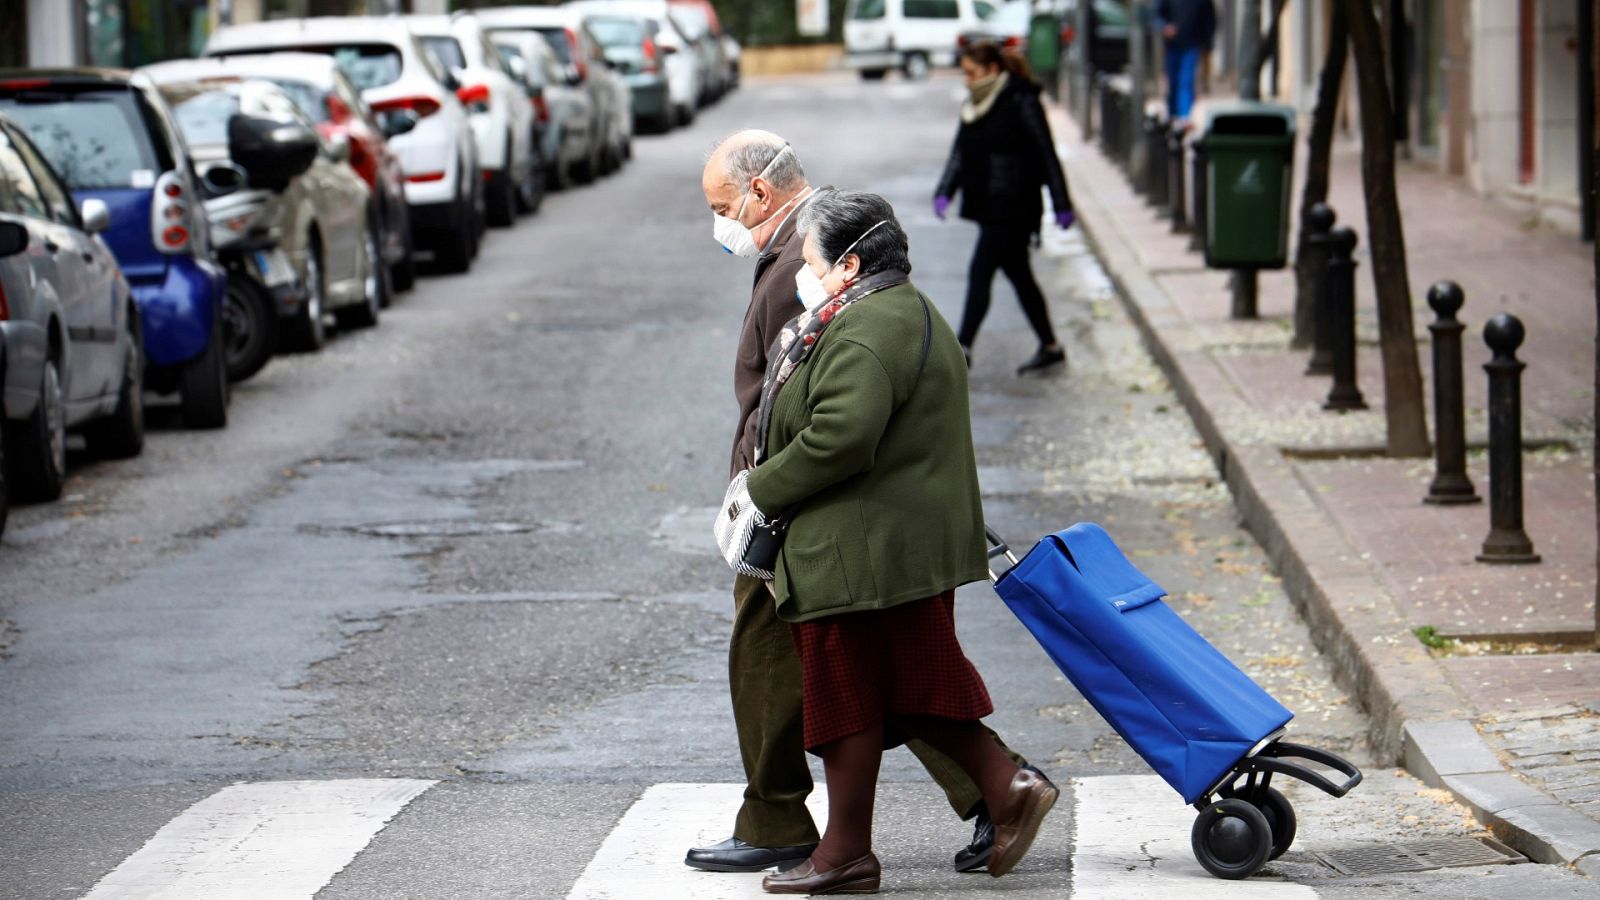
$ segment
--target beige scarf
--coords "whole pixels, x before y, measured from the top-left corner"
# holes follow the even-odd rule
[[[962,103],[961,118],[964,123],[973,123],[988,113],[1009,81],[1009,73],[1002,71],[996,74],[976,81],[969,87],[970,97]]]

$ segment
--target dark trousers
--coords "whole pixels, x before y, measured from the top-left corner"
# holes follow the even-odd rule
[[[1197,82],[1201,51],[1200,47],[1185,47],[1169,41],[1165,51],[1165,63],[1168,81],[1168,96],[1167,103],[1169,117],[1175,120],[1187,118],[1192,108],[1197,92]]]
[[[736,818],[734,837],[756,846],[792,846],[818,842],[819,834],[804,801],[814,786],[803,745],[802,670],[787,624],[778,618],[773,598],[761,580],[738,575],[734,587],[735,614],[729,652],[730,684],[734,716],[747,782],[743,803]],[[958,817],[971,818],[981,799],[980,791],[955,762],[918,740],[906,744],[943,791]],[[1025,761],[996,737],[1002,749],[1020,765]]]
[[[979,235],[970,266],[965,308],[959,333],[960,344],[970,348],[990,307],[993,281],[997,270],[1003,271],[1013,286],[1024,311],[1041,345],[1053,344],[1057,340],[1050,322],[1045,299],[1032,274],[1029,256],[1034,226],[1020,223],[980,223]]]

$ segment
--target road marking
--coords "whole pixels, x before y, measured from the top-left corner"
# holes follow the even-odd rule
[[[197,803],[161,828],[146,844],[105,877],[86,896],[86,900],[114,898],[279,898],[310,898],[359,853],[396,813],[436,782],[422,780],[362,779],[354,780],[270,782],[232,785]]]
[[[1224,883],[1209,874],[1194,860],[1189,837],[1195,814],[1164,781],[1155,776],[1106,776],[1072,780],[1075,803],[1072,896],[1097,900],[1171,900],[1176,897],[1270,898],[1274,900],[1313,900],[1318,896],[1312,888],[1290,882],[1258,878]]]
[[[708,873],[688,868],[683,861],[686,849],[720,842],[730,835],[734,814],[741,805],[744,785],[667,783],[649,787],[612,830],[569,893],[568,900],[636,900],[643,897],[692,897],[696,900],[739,900],[769,896],[761,890],[762,873]],[[807,803],[819,827],[826,822],[825,790],[813,791]]]

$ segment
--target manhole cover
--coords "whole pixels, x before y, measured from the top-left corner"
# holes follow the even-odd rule
[[[537,524],[521,522],[459,520],[383,523],[354,526],[349,529],[358,534],[377,537],[401,538],[418,537],[463,537],[528,533],[537,529]]]
[[[1526,858],[1497,841],[1487,838],[1458,838],[1315,852],[1315,856],[1325,864],[1346,875],[1359,876],[1413,872],[1443,868],[1518,863],[1525,862]]]

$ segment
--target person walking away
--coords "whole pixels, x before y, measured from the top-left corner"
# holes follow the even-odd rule
[[[764,891],[782,894],[876,893],[882,869],[870,846],[873,809],[882,751],[916,737],[951,759],[978,786],[996,827],[987,871],[996,878],[1012,870],[1026,853],[1059,792],[1048,780],[1012,760],[979,721],[994,710],[985,684],[958,644],[954,620],[954,590],[988,574],[982,508],[971,428],[966,364],[954,334],[933,305],[911,284],[908,240],[889,203],[876,194],[832,192],[817,195],[799,212],[805,267],[797,274],[798,293],[821,302],[784,328],[772,350],[758,410],[757,464],[747,478],[748,500],[768,519],[788,510],[790,525],[773,573],[777,615],[788,623],[802,668],[804,744],[824,759],[829,805],[827,829],[805,863],[763,879]]]
[[[689,849],[685,863],[709,871],[752,872],[805,860],[819,838],[805,801],[813,786],[802,737],[801,666],[787,627],[777,616],[771,593],[762,581],[739,575],[734,584],[734,618],[729,647],[730,694],[747,785],[731,837],[712,846]],[[729,255],[756,259],[754,289],[740,330],[734,380],[739,416],[731,452],[730,477],[754,465],[758,406],[770,347],[784,326],[805,310],[797,295],[795,276],[804,266],[796,216],[815,194],[792,147],[778,135],[756,129],[733,134],[718,145],[703,168],[702,188],[714,217],[714,237]],[[942,789],[959,817],[975,821],[972,841],[956,854],[953,865],[959,872],[984,868],[992,851],[994,830],[980,791],[953,761],[917,740],[909,746]],[[1020,765],[1026,762],[1000,745]]]
[[[1065,362],[1065,354],[1053,330],[1046,302],[1030,268],[1029,251],[1040,227],[1044,209],[1039,187],[1048,186],[1057,227],[1070,228],[1075,218],[1064,175],[1039,97],[1040,89],[1021,56],[984,39],[961,50],[960,63],[970,95],[961,108],[961,120],[947,164],[935,192],[934,207],[937,218],[944,219],[955,193],[961,193],[960,217],[979,223],[979,235],[969,269],[966,302],[958,338],[970,367],[974,342],[990,304],[995,271],[1003,271],[1012,285],[1039,343],[1037,351],[1017,369],[1019,374],[1041,371]]]
[[[1212,0],[1157,0],[1153,12],[1155,26],[1164,39],[1168,95],[1168,115],[1172,122],[1187,123],[1197,92],[1198,72],[1202,56],[1211,49],[1216,28],[1216,15]]]

